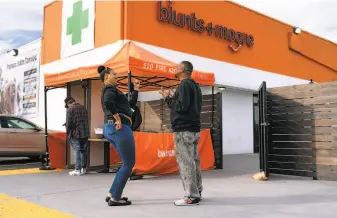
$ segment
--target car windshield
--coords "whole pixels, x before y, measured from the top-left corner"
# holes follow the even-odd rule
[[[6,120],[3,120],[2,123],[3,128],[5,127],[9,128],[22,129],[35,129],[36,127],[34,125],[27,122],[23,120],[15,118],[10,118]],[[5,126],[3,122],[6,122],[6,124]]]

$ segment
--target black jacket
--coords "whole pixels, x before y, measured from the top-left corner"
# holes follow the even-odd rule
[[[200,132],[200,128],[201,124],[200,121],[200,117],[202,101],[202,95],[201,90],[194,80],[190,79],[183,79],[175,92],[173,97],[166,97],[165,99],[171,111],[171,123],[173,132],[189,131],[190,132]]]
[[[131,95],[131,98],[129,102],[132,112],[132,124],[131,129],[134,131],[138,129],[142,122],[142,118],[141,113],[138,107],[137,108],[138,92],[137,90],[134,90]]]
[[[101,103],[104,113],[107,120],[115,120],[113,116],[114,114],[118,113],[120,116],[122,123],[125,124],[130,125],[130,121],[125,117],[121,115],[122,114],[123,114],[131,118],[132,114],[128,99],[125,94],[118,89],[117,90],[116,86],[110,85],[105,85],[103,89],[102,88]]]

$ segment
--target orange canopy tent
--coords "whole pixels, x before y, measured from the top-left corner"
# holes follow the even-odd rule
[[[118,88],[123,91],[127,92],[130,90],[131,78],[137,78],[140,82],[140,91],[153,91],[162,88],[174,88],[179,84],[179,80],[175,78],[176,67],[177,63],[171,62],[144,49],[133,42],[129,41],[119,51],[119,52],[104,63],[100,64],[105,66],[110,67],[116,71],[118,79]],[[65,87],[67,83],[84,80],[98,79],[98,74],[97,69],[98,65],[86,67],[81,67],[67,71],[53,74],[45,74],[45,119],[46,151],[46,165],[44,169],[50,169],[49,164],[48,143],[47,120],[47,91],[54,88]],[[214,157],[212,143],[209,131],[203,132],[204,139],[200,140],[206,145],[200,147],[203,151],[201,157],[204,160],[202,169],[208,169],[213,167]],[[151,167],[145,169],[142,163],[136,165],[135,170],[142,173],[167,173],[176,171],[177,167],[171,156],[171,168],[167,169],[167,163],[161,158]],[[201,86],[214,86],[214,74],[197,71],[193,71],[192,78]],[[172,137],[167,135],[162,134],[157,136],[158,140],[162,140],[162,146],[166,146],[165,149],[173,149],[173,144]],[[147,147],[153,147],[152,142],[148,146],[138,150],[137,157],[144,156],[144,148],[148,153]],[[157,158],[156,148],[152,156]],[[163,163],[165,166],[165,170],[161,169]],[[138,134],[150,134],[148,133],[135,133]],[[171,139],[165,141],[165,137]],[[149,161],[145,160],[146,164]],[[139,139],[143,142],[145,140]]]
[[[104,63],[102,65],[110,67],[117,72],[119,88],[125,91],[127,87],[129,74],[131,73],[133,78],[138,78],[141,82],[140,90],[143,91],[159,90],[161,87],[168,88],[176,87],[179,82],[174,76],[177,63],[171,62],[148,51],[137,45],[133,42],[130,41],[124,45],[119,52]],[[66,83],[81,80],[98,78],[97,67],[100,65],[94,65],[96,66],[82,67],[54,74],[45,74],[45,87],[55,87],[64,86]],[[214,86],[214,74],[197,71],[193,71],[192,78],[202,86]]]

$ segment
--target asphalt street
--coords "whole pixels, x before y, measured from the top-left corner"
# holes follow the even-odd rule
[[[41,162],[36,162],[36,160],[32,160],[28,158],[24,157],[0,157],[0,170],[8,170],[21,169],[34,168],[38,168],[41,166]]]
[[[4,176],[0,177],[0,203],[0,217],[13,218],[25,217],[80,218],[97,218],[114,217],[133,218],[137,217],[154,218],[234,218],[336,218],[337,210],[337,195],[336,182],[325,181],[302,177],[291,177],[272,175],[268,181],[257,181],[252,179],[252,175],[259,171],[259,155],[228,155],[223,158],[223,170],[211,170],[202,172],[203,186],[203,199],[198,207],[177,207],[172,203],[184,194],[180,176],[176,174],[163,176],[148,176],[140,180],[128,181],[122,196],[129,197],[132,201],[132,205],[124,207],[109,207],[105,201],[105,197],[116,174],[90,172],[86,175],[79,177],[68,176],[69,169],[57,172],[49,172]]]

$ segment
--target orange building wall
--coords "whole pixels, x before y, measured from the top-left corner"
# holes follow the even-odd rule
[[[151,1],[127,1],[127,19],[128,25],[126,36],[127,39],[138,41],[149,44],[213,59],[254,68],[286,75],[304,79],[312,79],[317,82],[329,81],[337,79],[336,64],[332,57],[337,57],[337,46],[331,43],[329,44],[317,37],[303,32],[299,37],[303,47],[295,46],[310,58],[301,55],[289,49],[289,34],[293,29],[292,27],[262,15],[231,2],[223,1],[212,2],[206,1],[198,1],[194,2],[190,1],[181,1],[173,2],[172,6],[177,12],[190,15],[193,11],[198,19],[202,18],[206,24],[212,22],[213,26],[219,24],[235,30],[254,35],[254,45],[250,47],[245,45],[236,53],[228,49],[229,42],[223,39],[219,39],[214,36],[208,36],[206,32],[198,33],[166,23],[158,21],[158,3]],[[329,67],[319,64],[311,59],[321,62]],[[164,5],[167,6],[169,2],[165,2]],[[235,47],[236,43],[230,42]]]
[[[43,31],[42,43],[41,54],[41,64],[45,64],[51,62],[60,58],[61,39],[62,23],[62,7],[63,1],[55,1],[45,6],[44,10]]]
[[[95,48],[97,48],[117,41],[123,38],[123,26],[121,25],[123,17],[123,7],[124,3],[117,1],[96,1],[95,22]],[[61,40],[62,22],[62,1],[55,1],[45,6],[44,13],[43,37],[42,40],[42,59],[41,63],[46,64],[56,60],[60,59]]]
[[[119,1],[96,1],[95,27],[95,48],[97,48],[117,41],[123,38],[123,25],[121,25],[123,21],[123,7],[124,3]]]
[[[331,42],[318,37],[316,37],[308,33],[304,32],[300,35],[290,34],[289,39],[290,39],[289,43],[289,47],[295,51],[300,53],[304,56],[312,60],[329,68],[335,71],[337,70],[337,45]]]
[[[236,53],[228,49],[229,44],[238,47],[236,43],[210,36],[206,32],[200,33],[158,21],[158,3],[154,1],[129,1],[125,2],[113,1],[96,1],[95,35],[95,48],[109,44],[121,39],[128,39],[208,58],[276,73],[304,79],[312,79],[317,82],[337,80],[337,63],[335,59],[337,55],[337,45],[305,32],[298,35],[292,35],[292,27],[231,2],[225,1],[212,2],[208,1],[181,1],[173,2],[172,6],[175,11],[189,15],[194,12],[197,18],[205,20],[205,25],[211,22],[213,26],[220,25],[254,36],[254,45],[250,47],[244,44],[242,48]],[[62,1],[57,1],[45,6],[44,28],[42,48],[42,65],[60,59],[62,11]],[[168,2],[163,3],[166,7]]]

